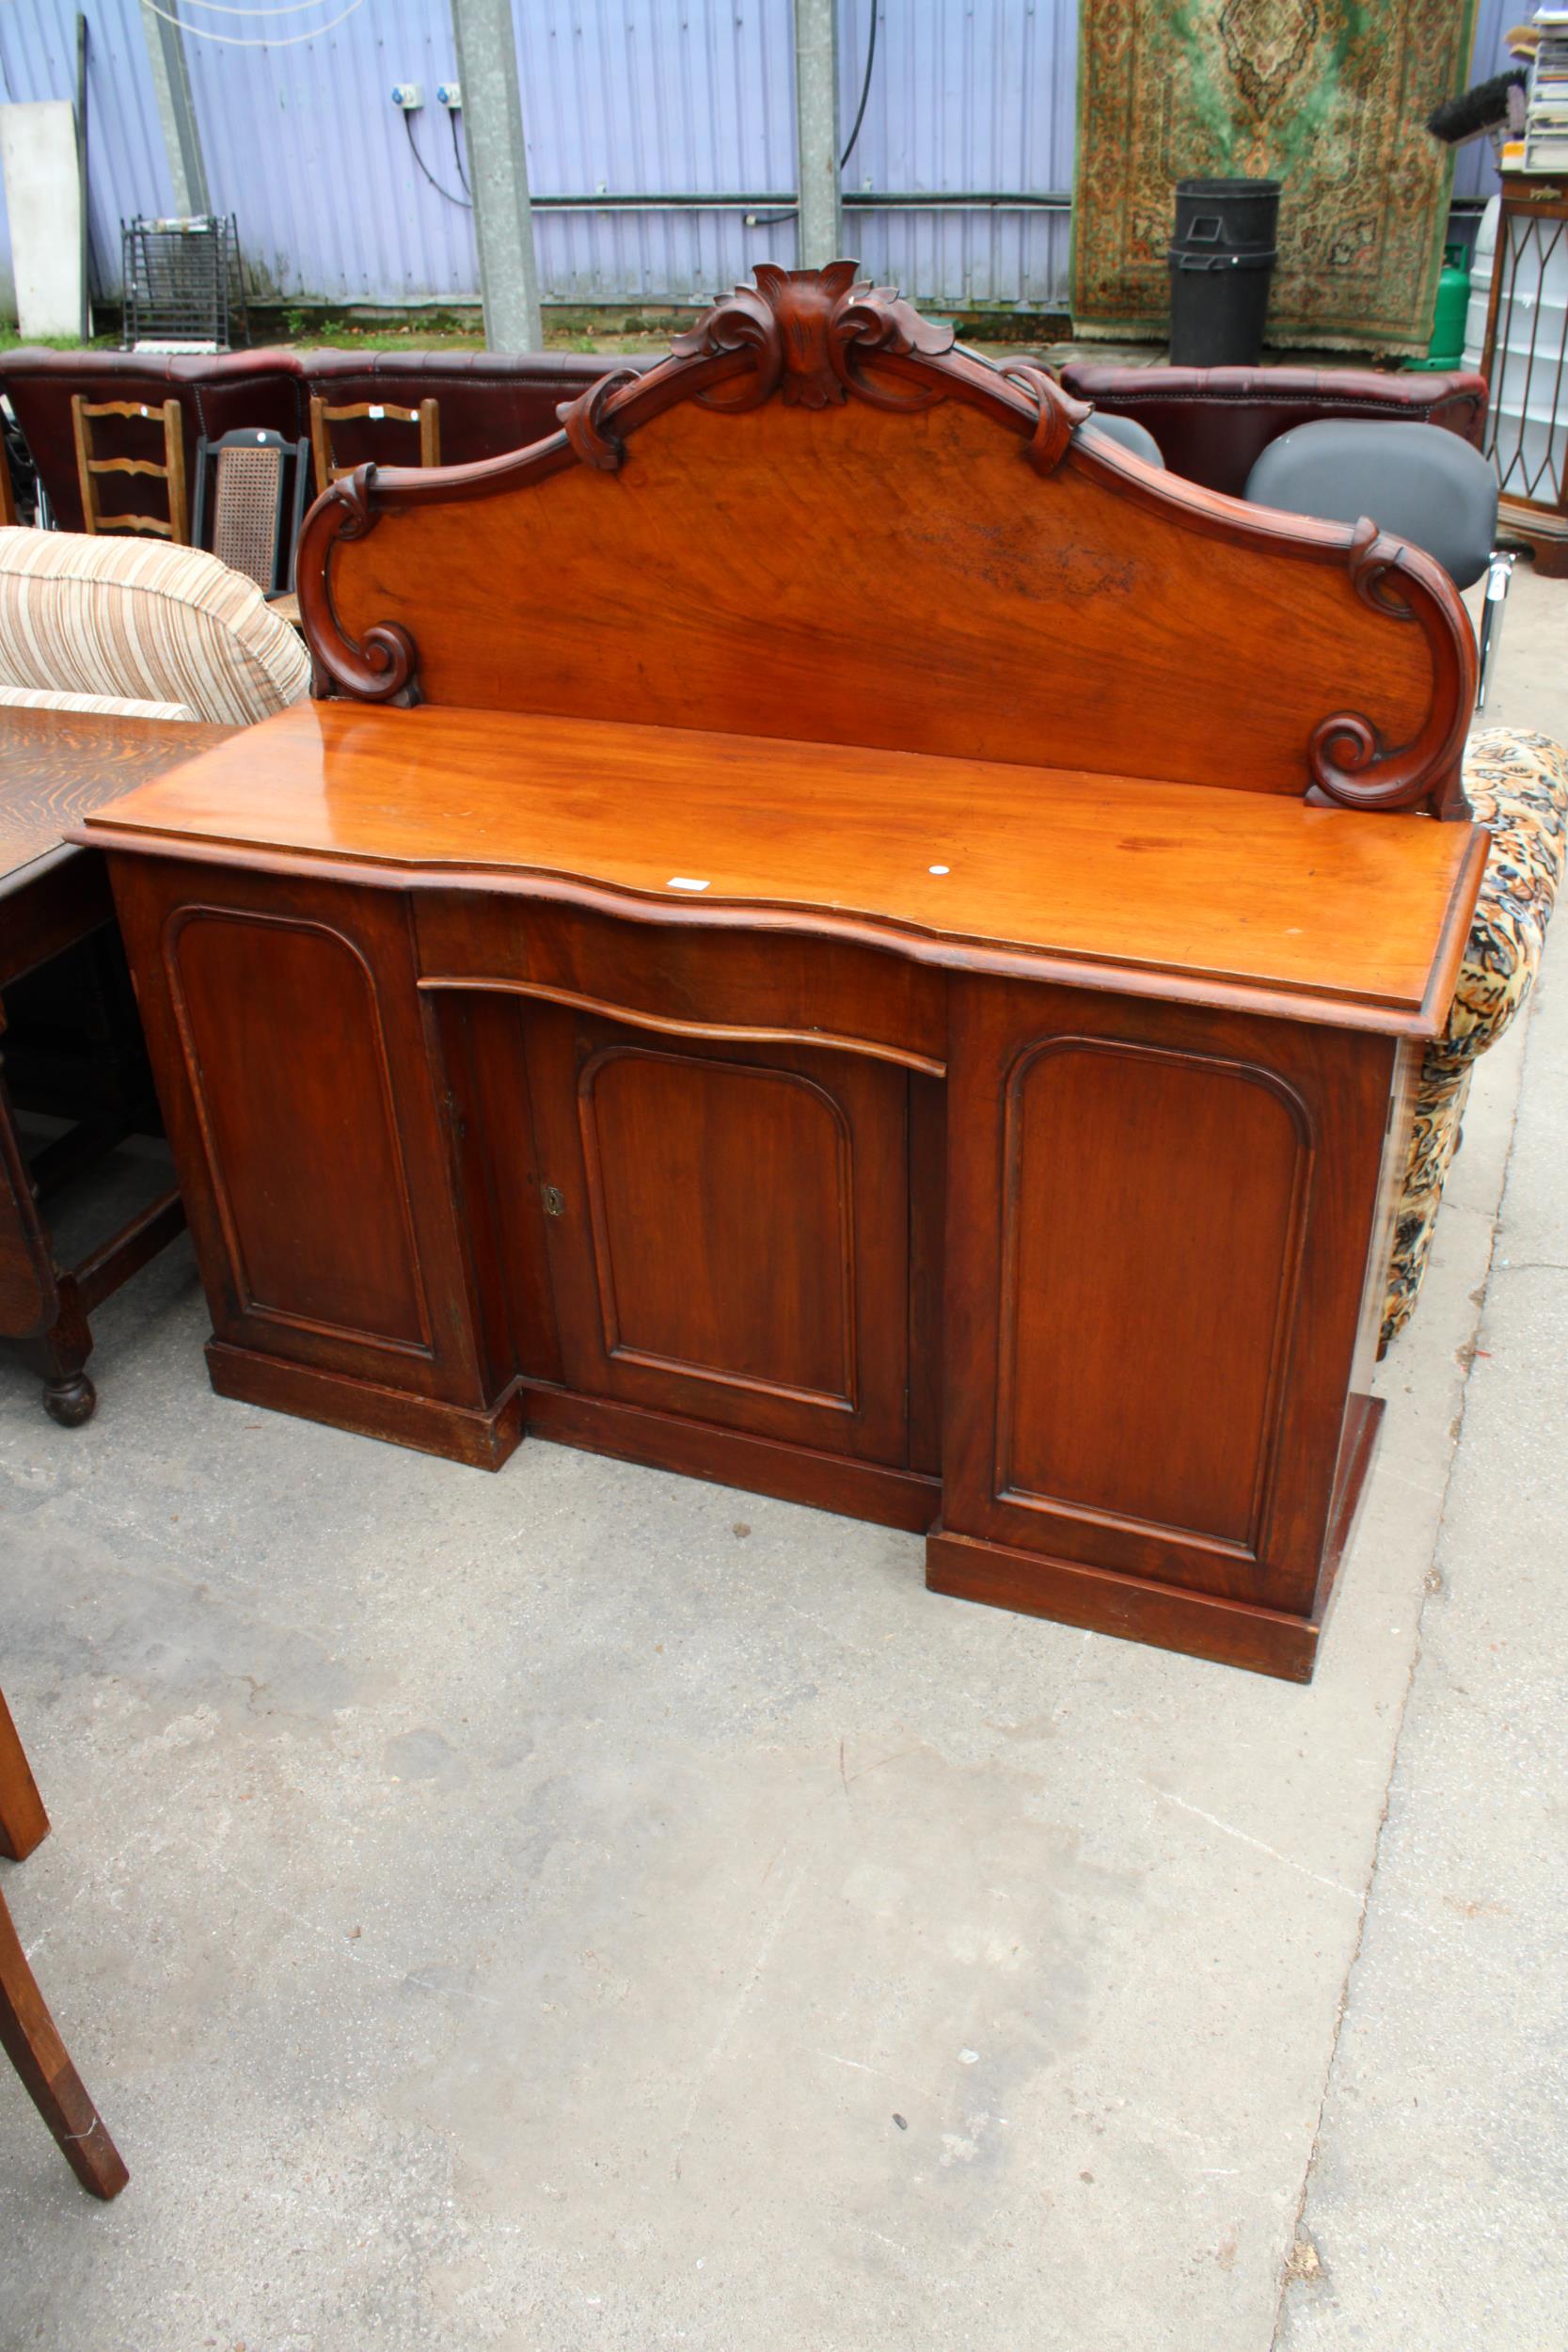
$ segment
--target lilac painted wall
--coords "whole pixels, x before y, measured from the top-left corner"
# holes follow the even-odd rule
[[[864,122],[842,173],[845,194],[913,193],[1018,195],[1070,192],[1074,172],[1077,9],[1066,0],[879,0],[878,43]],[[1067,213],[999,208],[958,212],[849,211],[845,243],[878,278],[898,283],[911,299],[939,305],[973,302],[1066,308],[1069,228]],[[863,86],[872,0],[840,0],[841,122],[847,138]]]
[[[120,275],[119,217],[138,212],[156,215],[170,208],[172,193],[137,0],[88,0],[89,239],[95,279],[106,291],[118,293]],[[0,8],[0,99],[8,102],[74,100],[76,87],[75,0],[10,0]],[[0,248],[9,287],[9,232],[0,191]]]
[[[456,69],[447,0],[265,0],[245,14],[234,0],[178,0],[214,205],[237,214],[245,261],[263,290],[308,302],[411,304],[476,298],[477,266],[450,121],[434,92]],[[1037,209],[892,210],[876,206],[878,195],[1045,195],[1072,187],[1077,0],[840,0],[841,117],[846,136],[859,103],[873,4],[879,17],[866,116],[843,176],[847,195],[874,199],[847,211],[845,246],[874,273],[932,308],[972,303],[1066,308],[1069,217]],[[787,194],[795,181],[791,0],[514,0],[531,188],[536,195]],[[590,304],[705,300],[763,258],[794,261],[794,222],[706,208],[674,213],[538,213],[535,234],[545,299]],[[95,253],[106,286],[119,285],[119,218],[172,201],[136,0],[85,0],[93,33],[92,209]],[[6,0],[0,7],[0,68],[9,98],[69,97],[74,78],[71,0]],[[1481,0],[1476,71],[1492,71],[1512,0]],[[1463,151],[1455,192],[1487,185],[1490,151]],[[420,82],[426,102],[408,128],[388,96],[393,81]]]
[[[1535,14],[1533,6],[1520,6],[1520,0],[1480,0],[1470,80],[1478,82],[1508,70],[1514,62],[1506,47],[1506,34],[1511,27],[1528,22]],[[1457,151],[1453,189],[1455,199],[1496,194],[1499,185],[1492,139],[1485,137],[1467,143]]]

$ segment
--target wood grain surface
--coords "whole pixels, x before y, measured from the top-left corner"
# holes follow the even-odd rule
[[[1459,765],[1475,677],[1474,636],[1449,580],[1429,556],[1361,521],[1329,525],[1223,497],[1145,464],[1084,426],[1091,412],[1027,360],[997,368],[845,261],[813,272],[756,265],[754,285],[720,299],[652,370],[607,374],[560,413],[562,431],[490,463],[442,469],[359,468],[316,502],[300,536],[296,581],[319,681],[355,698],[592,716],[1071,767],[1297,796],[1313,785],[1342,804],[1465,815]]]
[[[168,722],[49,709],[0,707],[0,882],[60,845],[68,830],[92,812],[149,778],[226,740],[235,730],[205,723]]]
[[[334,591],[341,624],[356,638],[388,623],[409,629],[419,647],[420,690],[429,701],[575,715],[612,710],[629,720],[1077,766],[1300,795],[1314,725],[1354,701],[1392,745],[1416,737],[1434,690],[1430,652],[1420,630],[1375,612],[1355,594],[1349,564],[1307,563],[1195,530],[1174,501],[1156,510],[1114,494],[1088,467],[1067,465],[1043,484],[1022,463],[1016,439],[956,403],[896,420],[862,405],[817,413],[776,405],[734,421],[689,403],[638,437],[620,474],[579,469],[479,502],[392,512],[338,553]]]
[[[1292,800],[995,763],[642,726],[423,707],[406,711],[325,704],[294,707],[89,818],[79,838],[148,850],[219,847],[345,867],[380,866],[397,879],[469,869],[490,890],[522,875],[563,876],[658,900],[662,920],[711,923],[723,908],[809,910],[818,929],[842,916],[886,927],[912,953],[924,943],[1014,948],[1117,974],[1179,975],[1200,995],[1205,977],[1293,997],[1338,998],[1366,1025],[1429,1035],[1440,1025],[1484,859],[1485,836],[1469,826],[1308,806]]]

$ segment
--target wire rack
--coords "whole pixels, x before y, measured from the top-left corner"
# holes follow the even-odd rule
[[[180,219],[136,217],[121,224],[124,302],[123,348],[164,352],[213,352],[249,342],[248,318],[235,217],[212,215]]]

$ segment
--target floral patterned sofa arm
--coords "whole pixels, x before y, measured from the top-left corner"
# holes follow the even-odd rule
[[[1385,1350],[1413,1312],[1432,1245],[1444,1183],[1457,1145],[1475,1059],[1504,1032],[1533,987],[1568,846],[1568,752],[1545,736],[1497,728],[1473,736],[1465,753],[1465,782],[1476,818],[1494,835],[1474,922],[1445,1033],[1426,1047],[1418,1085],[1416,1118],[1385,1298],[1381,1345]]]

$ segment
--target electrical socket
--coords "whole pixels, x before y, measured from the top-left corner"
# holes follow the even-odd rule
[[[451,111],[461,111],[463,102],[460,83],[455,80],[438,85],[436,88],[436,98],[438,104]]]
[[[405,113],[420,109],[423,103],[423,95],[421,86],[414,82],[403,82],[392,85],[391,99],[394,105]]]

